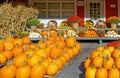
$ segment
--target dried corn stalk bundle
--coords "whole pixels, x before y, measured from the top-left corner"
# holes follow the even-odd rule
[[[0,8],[0,34],[4,34],[4,36],[9,35],[13,32],[17,32],[15,33],[19,35],[21,32],[22,31],[24,31],[26,27],[27,20],[31,19],[29,18],[37,17],[39,13],[40,12],[36,9],[32,7],[28,7],[21,5],[20,5],[13,7],[11,3],[5,3],[1,5]]]

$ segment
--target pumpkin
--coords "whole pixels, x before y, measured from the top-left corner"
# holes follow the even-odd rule
[[[108,70],[111,68],[114,63],[114,62],[113,58],[112,58],[108,56],[106,56],[103,61],[103,67],[107,69]]]
[[[63,36],[57,36],[55,39],[55,41],[64,41],[65,40]]]
[[[34,65],[31,70],[30,78],[43,78],[43,77],[46,73],[46,69],[44,65],[40,63],[39,63],[35,65]]]
[[[12,42],[6,41],[4,43],[5,46],[5,50],[13,50],[14,46],[14,44]]]
[[[4,54],[0,52],[0,64],[4,64],[7,60],[7,58]]]
[[[59,58],[58,58],[54,60],[56,61],[55,62],[58,66],[58,70],[60,70],[63,66],[63,60]]]
[[[104,46],[98,46],[96,50],[103,52],[102,51],[104,50]]]
[[[54,43],[55,41],[55,37],[49,36],[48,35],[47,40],[49,40],[49,42]]]
[[[62,56],[65,56],[67,63],[70,59],[70,56],[64,49],[63,52]]]
[[[29,78],[30,77],[30,73],[31,69],[30,66],[25,64],[26,65],[22,65],[24,66],[18,68],[16,72],[16,78]]]
[[[60,59],[62,60],[63,64],[64,65],[65,65],[67,61],[66,62],[66,57],[65,56],[61,56]]]
[[[35,52],[35,53],[41,57],[43,58],[47,58],[46,48],[45,50],[45,48],[41,48],[39,49]]]
[[[110,52],[111,54],[115,49],[115,48],[111,46],[107,47],[107,48]]]
[[[55,42],[57,43],[55,44],[58,44],[58,47],[62,49],[65,47],[65,42],[61,40],[59,40]]]
[[[31,44],[29,45],[31,50],[35,50],[37,48],[37,44]]]
[[[0,52],[4,51],[5,47],[4,44],[4,40],[0,40]]]
[[[50,57],[54,59],[55,58],[57,58],[61,56],[62,55],[62,51],[58,46],[57,48],[57,44],[56,47],[51,48],[50,51]]]
[[[68,53],[71,59],[73,56],[73,49],[69,47],[66,47],[65,49],[66,53]]]
[[[112,52],[112,56],[114,59],[119,58],[120,53],[120,49],[118,49],[120,48],[116,49]]]
[[[30,38],[26,36],[27,37],[24,37],[22,38],[23,44],[30,44],[31,43],[31,39]]]
[[[50,49],[52,48],[48,47],[48,44],[46,44],[46,47],[45,47],[48,58],[49,57]]]
[[[30,45],[29,44],[25,44],[22,46],[24,51],[26,51],[30,49]]]
[[[120,54],[118,59],[117,57],[114,62],[115,62],[115,65],[117,69],[120,69]]]
[[[100,67],[101,66],[102,66],[103,61],[103,57],[98,55],[98,56],[95,57],[92,61],[96,68]]]
[[[107,78],[107,76],[108,74],[106,69],[102,67],[99,67],[96,72],[96,77],[94,78]]]
[[[43,30],[41,33],[42,37],[48,36],[48,30]]]
[[[15,57],[23,53],[24,51],[23,47],[15,47],[12,52],[13,52],[14,57]]]
[[[58,71],[58,65],[54,62],[53,62],[48,66],[47,71],[47,75],[52,76],[54,76]]]
[[[73,55],[76,56],[79,52],[79,48],[77,46],[73,46],[72,48],[73,52]]]
[[[120,74],[119,76],[119,70],[117,68],[113,67],[111,67],[108,73],[108,78],[119,78]]]
[[[97,69],[93,66],[95,65],[91,65],[85,72],[85,78],[95,78],[95,76]]]
[[[102,52],[103,57],[106,57],[106,55],[110,57],[111,55],[110,51],[108,49],[104,49]]]
[[[23,44],[22,39],[18,38],[20,39],[15,39],[13,43],[14,43],[15,46],[22,46]]]
[[[28,59],[26,55],[24,54],[23,54],[16,56],[13,60],[13,64],[17,67],[22,67],[24,62],[26,62],[27,64]]]
[[[38,62],[42,61],[42,57],[38,56],[40,55],[33,54],[35,55],[28,55],[28,65],[30,65],[32,67],[38,63]]]
[[[77,42],[76,41],[75,46],[77,46],[79,50],[83,47],[82,46],[81,43]]]
[[[50,35],[48,36],[57,37],[58,35],[58,31],[55,29],[50,29],[48,33]]]
[[[28,50],[24,52],[24,54],[29,55],[34,55],[35,53],[36,52],[32,50]]]
[[[38,47],[43,48],[47,47],[46,46],[46,42],[45,44],[44,40],[40,40],[38,43]]]
[[[43,64],[47,70],[48,65],[53,61],[51,60],[50,62],[47,58],[40,63]]]
[[[89,57],[87,57],[84,62],[84,68],[87,69],[91,66],[90,65],[91,61]]]
[[[69,36],[65,38],[67,39],[65,40],[67,48],[68,47],[73,47],[74,46],[76,42],[76,38],[73,36]]]
[[[2,77],[0,78],[15,78],[17,68],[12,64],[11,65],[8,61],[7,64],[0,69],[1,73],[0,77],[1,75]]]
[[[6,51],[8,50],[2,52],[7,58],[7,60],[11,59],[13,56],[13,52],[11,51]]]
[[[90,58],[91,60],[97,56],[100,55],[98,56],[102,56],[102,52],[101,52],[97,50],[93,50],[90,56]]]
[[[14,41],[14,38],[11,36],[6,36],[5,39],[5,41],[12,42]]]

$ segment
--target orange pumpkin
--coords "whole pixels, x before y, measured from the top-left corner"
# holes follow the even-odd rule
[[[25,44],[22,46],[24,51],[26,51],[30,49],[30,45],[29,44]]]
[[[90,67],[91,60],[89,60],[91,59],[87,57],[84,62],[84,68],[87,69]]]
[[[114,47],[110,47],[110,45],[107,49],[110,51],[111,54],[115,49]]]
[[[56,47],[51,48],[50,51],[50,57],[54,59],[55,58],[57,58],[61,56],[62,54],[62,50],[56,46]]]
[[[116,49],[112,52],[112,56],[114,59],[119,58],[120,54],[120,49],[118,49],[120,48]]]
[[[11,36],[6,36],[5,39],[5,41],[12,42],[14,41],[14,38]]]
[[[44,65],[40,63],[41,64],[36,64],[36,65],[32,67],[31,71],[30,78],[43,78],[43,77],[46,73],[46,69]]]
[[[62,56],[65,56],[67,63],[70,59],[70,56],[64,49],[63,52]]]
[[[79,52],[80,51],[78,47],[77,46],[73,46],[72,48],[73,52],[73,55],[76,56]]]
[[[59,58],[54,60],[56,61],[55,62],[58,66],[58,70],[60,70],[63,66],[63,60]]]
[[[58,47],[62,49],[64,49],[65,45],[65,42],[61,40],[62,41],[58,40],[60,41],[56,41],[56,44],[58,44]]]
[[[90,58],[91,60],[97,56],[100,55],[98,56],[102,56],[102,52],[101,52],[97,50],[93,50],[90,56]]]
[[[4,64],[7,60],[7,58],[4,54],[0,52],[0,64]]]
[[[35,55],[28,55],[28,65],[30,65],[32,67],[38,63],[38,62],[42,61],[42,57],[38,56],[40,55],[33,54]]]
[[[118,58],[116,58],[114,62],[115,62],[115,65],[117,69],[120,69],[120,57]]]
[[[79,50],[83,47],[82,46],[81,43],[77,42],[76,41],[75,46],[77,46]]]
[[[11,51],[4,51],[2,52],[7,58],[7,60],[11,59],[13,56],[13,52]]]
[[[69,47],[66,47],[65,49],[66,53],[68,53],[71,59],[73,56],[73,49]]]
[[[73,36],[69,36],[65,38],[67,39],[65,40],[67,48],[68,47],[73,47],[74,46],[76,42],[76,38]]]
[[[8,63],[0,69],[1,73],[0,77],[1,76],[3,78],[15,78],[17,68],[12,64]]]
[[[48,30],[43,30],[41,33],[42,37],[48,36]]]
[[[13,64],[17,67],[22,67],[24,62],[26,62],[27,64],[28,59],[26,55],[25,54],[21,54],[21,55],[16,56],[13,61]]]
[[[58,65],[54,62],[50,64],[47,69],[47,75],[52,76],[54,76],[58,71]]]
[[[100,51],[101,53],[103,51],[105,47],[103,46],[98,46],[96,50]]]
[[[49,32],[49,36],[56,37],[58,36],[58,31],[55,29],[50,29]]]
[[[67,61],[66,62],[66,57],[65,56],[61,56],[60,59],[62,60],[63,64],[64,65],[65,65]]]
[[[22,39],[18,38],[20,39],[15,39],[13,43],[14,43],[15,46],[22,46],[23,44]]]
[[[94,57],[92,61],[96,68],[100,67],[101,66],[102,66],[103,61],[103,57],[98,55],[97,57],[96,55],[95,59]]]
[[[31,69],[29,65],[23,65],[23,66],[18,68],[16,72],[16,78],[29,78],[30,77],[30,73]]]
[[[29,55],[34,55],[36,53],[32,50],[28,50],[24,52],[24,54]]]
[[[41,57],[43,58],[47,58],[48,57],[46,51],[46,49],[45,48],[42,48],[38,49],[35,53]]]
[[[51,60],[50,62],[47,58],[40,63],[43,64],[47,70],[48,65],[53,61]]]
[[[13,50],[14,46],[14,44],[12,42],[6,41],[4,43],[5,46],[5,50]]]
[[[31,43],[31,39],[30,38],[26,36],[27,37],[24,37],[22,38],[23,44],[30,44]]]
[[[111,68],[110,69],[108,73],[108,78],[119,78],[120,74],[119,75],[119,70],[117,68],[113,67]]]
[[[103,67],[107,69],[108,70],[111,68],[114,63],[114,62],[113,58],[112,58],[108,56],[106,56],[103,61]]]
[[[24,52],[23,47],[15,47],[12,52],[13,52],[14,57],[15,57],[23,53]]]
[[[4,44],[4,40],[0,40],[0,52],[4,51],[5,47]]]
[[[93,66],[95,65],[91,65],[85,72],[85,78],[95,78],[95,76],[97,69]]]
[[[103,57],[106,57],[106,55],[110,57],[111,55],[110,51],[108,49],[104,49],[102,52]]]
[[[107,76],[108,74],[106,69],[102,67],[99,67],[96,72],[96,77],[94,78],[107,78]]]
[[[37,44],[30,44],[30,48],[31,50],[35,50],[37,48]]]
[[[43,48],[47,47],[46,46],[46,42],[45,44],[44,40],[40,40],[38,43],[38,47]]]

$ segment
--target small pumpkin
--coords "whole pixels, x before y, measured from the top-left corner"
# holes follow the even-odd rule
[[[117,57],[114,62],[115,62],[115,65],[117,69],[120,69],[120,54],[118,59]]]
[[[101,51],[103,51],[105,47],[103,46],[98,46],[96,50],[103,52]]]
[[[22,39],[18,38],[19,39],[15,39],[13,43],[14,43],[15,46],[19,46],[17,45],[22,46],[23,44]]]
[[[87,69],[91,66],[90,65],[91,61],[89,57],[87,57],[84,62],[84,68]]]
[[[73,46],[72,48],[73,52],[73,55],[76,56],[80,51],[78,47],[77,46]]]
[[[4,40],[0,40],[0,52],[4,51],[5,47],[4,44]]]
[[[34,65],[31,70],[30,78],[43,78],[43,77],[46,73],[46,69],[44,65],[40,63],[39,63],[35,65]]]
[[[15,57],[23,53],[24,51],[23,47],[18,46],[20,47],[16,47],[12,50],[14,57]]]
[[[47,56],[48,58],[47,53],[45,48],[41,48],[39,49],[34,53],[36,54],[43,58],[47,58]]]
[[[16,78],[29,78],[30,77],[30,73],[31,69],[29,65],[23,64],[23,66],[18,68],[16,72]]]
[[[30,38],[26,36],[27,37],[24,37],[22,38],[23,44],[30,44],[31,43],[31,39]]]
[[[61,56],[62,55],[62,51],[58,46],[57,48],[57,44],[56,47],[51,48],[50,51],[50,57],[54,59],[55,58],[57,58]]]
[[[114,59],[119,58],[120,53],[120,49],[118,49],[120,48],[116,49],[112,52],[112,56]]]
[[[95,76],[97,69],[93,66],[95,65],[91,65],[85,72],[85,78],[95,78]]]
[[[26,62],[27,64],[28,59],[27,55],[23,54],[21,54],[17,56],[13,59],[13,64],[17,67],[22,67],[24,62]]]
[[[54,62],[53,62],[48,66],[47,71],[47,75],[52,76],[54,76],[58,71],[58,65]]]
[[[7,58],[7,60],[11,59],[13,56],[13,52],[11,51],[6,51],[8,50],[2,52]]]
[[[0,64],[4,64],[7,60],[7,58],[4,54],[0,52]]]
[[[94,78],[107,78],[108,74],[107,70],[103,67],[99,67],[96,72],[96,77]]]
[[[114,67],[111,67],[108,73],[108,78],[119,78],[120,74],[119,75],[119,70],[113,66]]]
[[[101,52],[97,50],[93,50],[90,56],[90,58],[91,60],[97,56],[100,55],[98,56],[102,56],[102,52]]]
[[[14,43],[13,43],[9,41],[5,41],[4,43],[5,47],[5,50],[13,50],[14,46]]]
[[[8,61],[7,64],[0,69],[1,73],[0,77],[1,75],[2,77],[3,78],[15,78],[17,68],[12,64],[11,65]]]
[[[69,36],[65,38],[67,39],[65,40],[67,48],[68,47],[73,47],[74,46],[76,42],[76,38],[73,36]]]

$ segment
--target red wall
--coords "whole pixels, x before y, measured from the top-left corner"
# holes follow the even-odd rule
[[[118,16],[118,0],[106,0],[106,18],[110,17],[111,16]],[[115,7],[111,7],[111,5],[115,5]]]
[[[84,24],[84,6],[77,6],[77,14],[80,18],[81,16],[82,22],[81,21],[80,26],[83,26]],[[76,0],[79,1],[85,1],[83,0]]]

